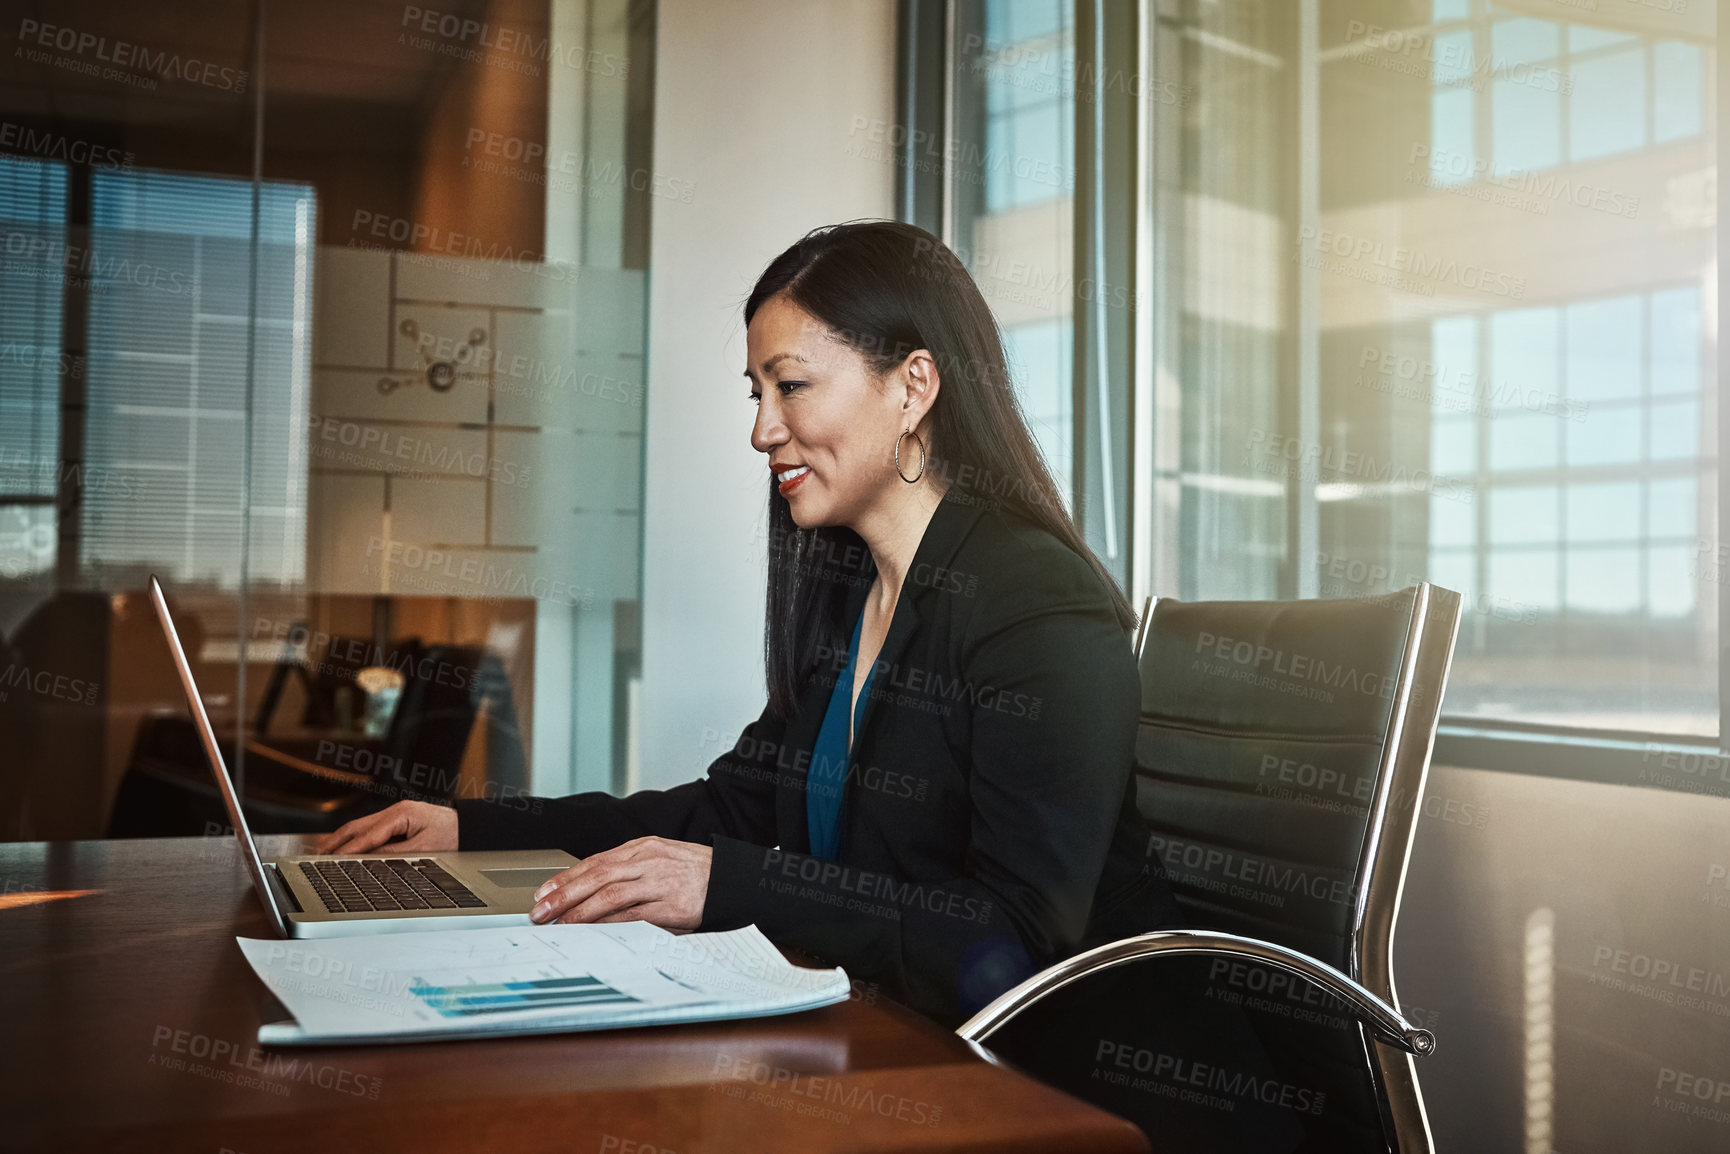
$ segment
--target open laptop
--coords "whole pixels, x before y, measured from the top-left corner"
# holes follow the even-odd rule
[[[388,932],[478,928],[529,924],[534,893],[542,882],[578,861],[562,850],[478,851],[425,854],[300,855],[260,859],[157,577],[150,578],[151,597],[210,765],[259,898],[278,932],[284,937],[317,938]]]

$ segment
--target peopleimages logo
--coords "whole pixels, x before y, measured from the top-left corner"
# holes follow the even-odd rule
[[[544,184],[553,181],[552,187],[562,191],[581,187],[628,186],[631,190],[689,204],[695,199],[695,182],[671,177],[640,167],[630,171],[616,162],[601,161],[569,149],[550,154],[544,144],[536,140],[476,128],[468,130],[462,166]],[[552,179],[562,176],[576,179],[563,182]]]
[[[101,168],[132,169],[134,154],[111,147],[98,146],[86,141],[74,139],[46,130],[39,130],[7,121],[0,121],[0,145],[10,150],[75,164]]]
[[[1260,1078],[1248,1073],[1231,1071],[1223,1067],[1137,1046],[1130,1042],[1100,1039],[1094,1061],[1109,1064],[1120,1070],[1149,1074],[1154,1078],[1223,1095],[1229,1103],[1232,1098],[1279,1106],[1308,1114],[1321,1114],[1327,1097],[1323,1092],[1270,1078]],[[1122,1076],[1106,1080],[1128,1085]],[[1136,1089],[1153,1089],[1145,1085],[1135,1085]],[[1203,1105],[1216,1105],[1210,1102],[1197,1102]]]
[[[841,780],[831,783],[831,788],[843,789],[851,785],[888,797],[922,802],[928,794],[929,782],[925,778],[845,759],[832,760],[813,756],[811,751],[766,743],[759,747],[743,734],[736,747],[739,760],[723,757],[721,770],[741,781],[771,782],[801,791],[811,788],[811,770],[823,771],[836,767],[842,768]],[[761,749],[764,759],[753,756]],[[787,759],[788,754],[792,754],[790,766]]]
[[[78,490],[86,499],[98,495],[129,500],[141,495],[145,488],[141,478],[125,473],[118,473],[101,465],[42,456],[21,449],[15,450],[0,444],[0,471],[15,485],[30,475],[46,486],[68,485]],[[8,364],[4,351],[0,349],[0,368]],[[81,372],[81,363],[75,367]]]
[[[0,701],[6,700],[6,691],[16,689],[39,696],[75,704],[96,705],[100,687],[98,683],[68,676],[43,669],[33,669],[27,664],[12,663],[0,668]]]
[[[1079,300],[1121,310],[1136,310],[1140,301],[1132,285],[1085,276],[1077,282],[1070,267],[1055,267],[1024,259],[1019,248],[988,249],[956,243],[951,250],[985,297],[1053,307]],[[943,276],[946,267],[934,258],[936,245],[922,238],[915,243],[915,272],[924,277]]]
[[[1577,422],[1586,421],[1591,402],[1563,397],[1553,391],[1527,387],[1505,380],[1498,383],[1493,378],[1459,366],[1449,366],[1390,349],[1365,344],[1360,351],[1357,363],[1359,370],[1368,369],[1382,379],[1359,377],[1359,381],[1380,392],[1430,402],[1434,407],[1489,416],[1514,407]],[[1406,382],[1408,387],[1397,386],[1395,382]]]
[[[1671,749],[1649,744],[1643,750],[1638,780],[1687,791],[1721,794],[1727,791],[1719,787],[1730,786],[1730,754],[1713,751]]]
[[[1423,77],[1437,70],[1479,92],[1494,82],[1504,82],[1531,87],[1539,91],[1568,94],[1573,90],[1572,76],[1553,66],[1538,66],[1525,61],[1501,59],[1491,54],[1474,54],[1469,37],[1463,42],[1449,35],[1439,39],[1432,33],[1385,28],[1354,18],[1347,23],[1347,39],[1351,46],[1378,49],[1380,53],[1368,61],[1390,70]]]
[[[1316,572],[1322,579],[1317,592],[1325,599],[1341,598],[1372,601],[1429,580],[1428,574],[1421,571],[1407,571],[1402,578],[1396,580],[1398,572],[1391,565],[1370,562],[1343,554],[1320,551],[1315,556]],[[1474,592],[1455,589],[1462,599],[1462,605],[1471,612],[1499,620],[1526,625],[1536,625],[1540,611],[1535,605],[1483,591]]]
[[[499,65],[530,75],[541,75],[538,64],[552,63],[606,77],[625,78],[629,73],[629,60],[614,53],[593,50],[580,43],[565,43],[532,31],[474,19],[457,13],[408,5],[403,8],[398,42],[461,60]]]
[[[487,477],[506,486],[520,486],[528,484],[531,465],[501,460],[482,451],[466,453],[448,442],[428,440],[398,431],[312,414],[308,425],[313,434],[312,454],[353,464],[395,471],[393,467],[397,461],[405,461],[422,469],[396,475],[439,478],[458,473],[477,479]],[[354,453],[337,455],[333,447],[338,444],[355,449]],[[319,445],[320,439],[332,445]]]
[[[1289,1002],[1299,1006],[1317,1008],[1338,1013],[1350,1011],[1347,1003],[1304,978],[1260,964],[1217,957],[1211,964],[1208,977],[1211,984],[1227,986],[1253,995],[1263,995],[1276,1002]]]
[[[1032,721],[1039,720],[1043,705],[1043,697],[976,683],[962,676],[947,675],[942,671],[880,660],[873,663],[869,698],[949,716],[949,704],[964,702],[975,708],[1020,717]],[[819,674],[826,663],[830,684],[849,656],[845,648],[819,644],[816,650]]]
[[[432,253],[510,265],[523,272],[553,281],[576,280],[578,276],[577,266],[544,260],[544,253],[489,241],[482,238],[402,218],[357,209],[351,221],[351,233],[362,234],[416,249],[416,257]],[[350,236],[349,247],[368,247],[365,243],[357,245],[355,236]]]
[[[902,908],[916,908],[981,924],[989,923],[993,903],[921,883],[902,881],[890,876],[804,855],[766,849],[761,869],[766,873],[776,873],[789,881],[809,883],[815,888],[804,895],[836,905],[843,904],[849,894],[886,903],[870,911],[895,915]]]
[[[963,37],[961,58],[971,62],[972,71],[989,76],[995,83],[1027,88],[1046,95],[1059,94],[1090,102],[1096,92],[1132,97],[1156,104],[1188,108],[1194,92],[1186,86],[1118,68],[1097,69],[1096,65],[1052,49],[1050,42],[1004,41],[970,32]]]
[[[255,1046],[242,1047],[233,1041],[159,1024],[154,1028],[150,1064],[243,1086],[251,1086],[286,1096],[293,1088],[283,1083],[298,1081],[346,1095],[378,1100],[383,1079],[323,1063],[266,1052]]]
[[[1595,947],[1592,964],[1593,969],[1652,983],[1656,987],[1700,995],[1719,1000],[1730,998],[1730,976],[1696,966],[1688,966],[1676,961],[1606,945]]]
[[[1543,202],[1564,201],[1575,206],[1627,218],[1637,217],[1640,201],[1637,197],[1549,170],[1541,172],[1513,167],[1495,170],[1486,158],[1416,143],[1409,150],[1408,164],[1426,160],[1431,173],[1462,181],[1482,181]]]
[[[717,1054],[711,1075],[719,1079],[752,1083],[793,1096],[840,1106],[847,1110],[869,1113],[931,1127],[938,1126],[942,1113],[941,1107],[922,1101],[848,1084],[838,1078],[812,1075],[745,1057]],[[841,1121],[851,1121],[842,1115]]]
[[[363,992],[397,996],[407,993],[414,983],[380,967],[358,964],[351,960],[335,959],[315,949],[285,942],[272,944],[267,951],[267,960],[271,963],[281,962],[286,970],[313,979]]]
[[[1286,895],[1303,895],[1315,900],[1347,905],[1354,903],[1358,886],[1350,877],[1334,877],[1208,845],[1170,838],[1157,833],[1150,835],[1145,855],[1158,861],[1162,875],[1192,886],[1274,907],[1283,907]]]
[[[181,269],[167,269],[146,261],[135,262],[126,256],[114,254],[102,257],[88,246],[67,244],[45,233],[46,226],[34,226],[29,228],[0,230],[0,249],[7,258],[22,258],[25,263],[7,262],[6,271],[40,279],[70,278],[75,284],[87,283],[91,289],[99,291],[122,285],[161,291],[168,295],[185,295],[198,287],[198,280]]]
[[[1076,168],[1045,156],[988,146],[959,137],[940,138],[940,134],[910,128],[891,121],[858,115],[852,118],[849,137],[862,139],[868,144],[906,150],[908,158],[925,157],[955,171],[971,183],[982,183],[988,173],[1074,191]],[[848,145],[849,154],[869,155],[860,145]],[[881,150],[872,150],[871,157]]]
[[[1410,287],[1413,282],[1406,280],[1406,274],[1420,282],[1429,282],[1516,299],[1524,298],[1527,285],[1526,279],[1470,261],[1459,260],[1388,242],[1382,239],[1302,224],[1297,233],[1298,257],[1323,262],[1322,267],[1354,276],[1352,266],[1367,266],[1382,270],[1393,278],[1386,282],[1395,287]],[[1351,264],[1333,269],[1324,262],[1331,255]]]
[[[643,389],[641,382],[599,373],[563,359],[550,360],[519,353],[508,353],[446,334],[423,330],[416,339],[416,348],[424,363],[449,362],[461,377],[492,375],[494,392],[549,402],[562,392],[620,404],[642,405]]]
[[[1425,492],[1441,498],[1472,504],[1476,491],[1469,482],[1420,467],[1413,468],[1361,452],[1256,428],[1251,430],[1244,463],[1257,471],[1321,483],[1384,486],[1411,492]]]
[[[477,595],[501,598],[509,597],[530,598],[542,601],[562,601],[574,607],[592,608],[595,600],[595,589],[497,564],[483,557],[466,556],[402,541],[373,536],[369,538],[364,556],[381,569],[388,568],[393,581],[427,586],[436,585],[439,579],[453,580],[475,588]]]
[[[1299,681],[1312,681],[1328,688],[1391,699],[1396,680],[1390,675],[1358,670],[1340,663],[1330,663],[1318,657],[1288,652],[1284,649],[1203,631],[1198,633],[1194,653]]]
[[[1372,797],[1375,777],[1359,774],[1348,774],[1330,766],[1318,766],[1312,763],[1269,753],[1261,756],[1260,775],[1264,784],[1292,787],[1314,795],[1332,795],[1342,799],[1366,802]]]
[[[16,38],[23,46],[57,51],[123,70],[131,70],[157,80],[178,80],[241,94],[246,91],[249,74],[245,71],[190,57],[68,27],[22,18]],[[109,78],[130,79],[124,75]]]
[[[437,803],[456,798],[477,798],[508,808],[540,813],[544,800],[524,792],[517,787],[490,780],[479,783],[464,783],[459,767],[443,768],[362,747],[320,739],[314,761],[326,767],[365,774],[372,780],[360,788],[399,799],[427,801]]]

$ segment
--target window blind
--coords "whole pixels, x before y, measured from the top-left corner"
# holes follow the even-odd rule
[[[140,567],[222,588],[237,587],[243,570],[241,492],[250,491],[251,522],[244,569],[253,583],[291,586],[304,580],[314,190],[309,186],[271,182],[260,189],[257,294],[253,300],[252,187],[248,181],[165,172],[103,170],[94,174],[92,213],[87,455],[92,470],[116,480],[86,494],[80,563],[89,571],[127,578]],[[251,425],[247,420],[248,321],[254,334]],[[244,450],[251,441],[250,479]]]
[[[64,164],[0,155],[0,580],[24,577],[53,569],[56,528],[54,497],[58,480],[60,423],[59,396],[63,289],[58,255],[64,251],[67,173]]]

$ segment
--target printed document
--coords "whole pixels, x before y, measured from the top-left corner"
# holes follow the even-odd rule
[[[843,969],[810,969],[791,965],[754,926],[720,933],[674,934],[644,921],[397,933],[305,940],[236,938],[250,965],[295,1019],[260,1026],[259,1042],[282,1045],[413,1041],[603,1029],[785,1014],[848,1000],[850,983]]]

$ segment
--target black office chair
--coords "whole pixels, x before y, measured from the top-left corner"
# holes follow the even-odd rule
[[[44,594],[27,586],[0,591],[0,596],[32,605],[11,632],[0,659],[0,840],[67,840],[90,837],[101,827],[104,751],[108,732],[111,679],[109,656],[110,597],[100,591],[61,589]],[[0,611],[0,621],[13,614]]]
[[[1149,848],[1194,928],[1145,933],[1077,954],[1005,992],[957,1031],[992,1059],[1004,1061],[1138,1122],[1161,1149],[1429,1152],[1432,1144],[1412,1057],[1433,1051],[1435,1037],[1401,1016],[1392,976],[1392,936],[1459,620],[1459,594],[1425,583],[1386,597],[1343,601],[1187,603],[1150,598],[1137,643],[1143,698],[1137,749],[1138,804],[1150,827]]]

